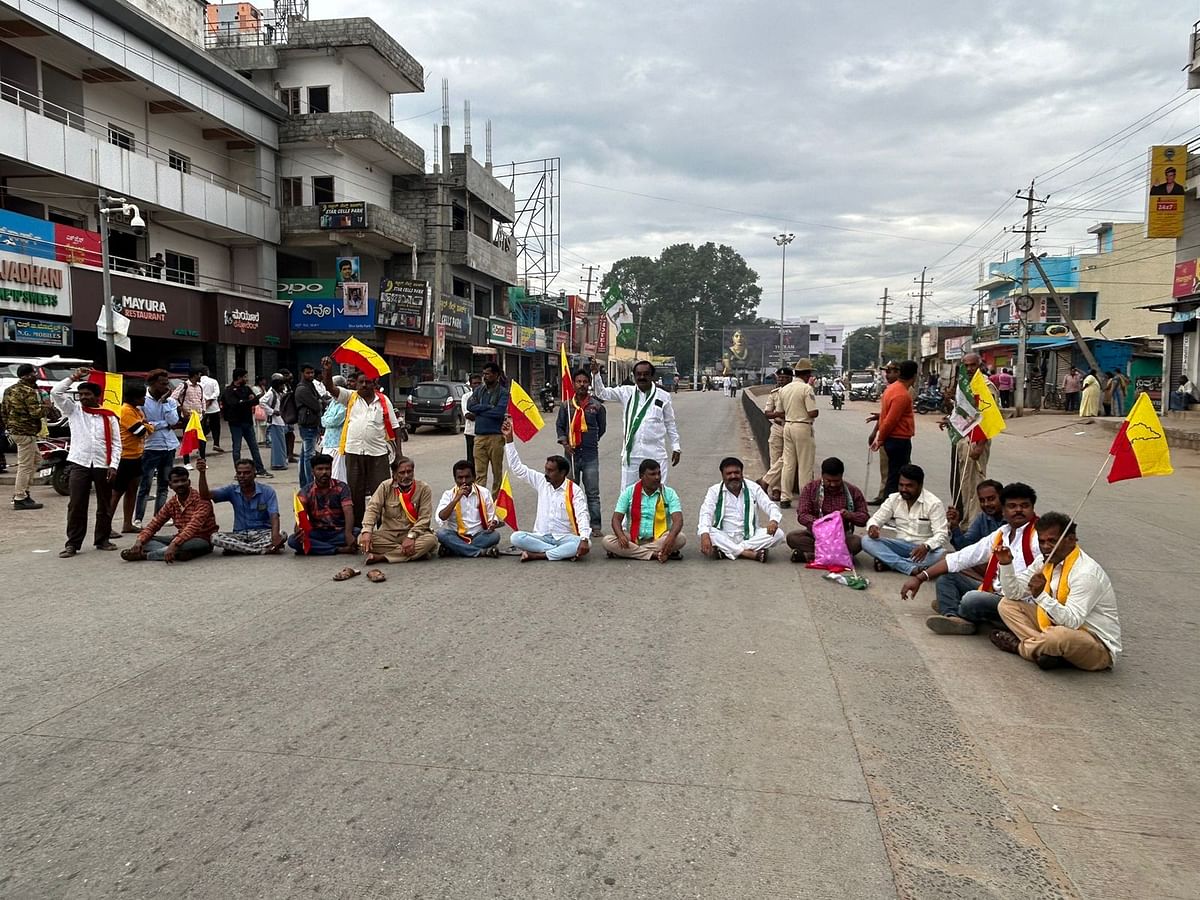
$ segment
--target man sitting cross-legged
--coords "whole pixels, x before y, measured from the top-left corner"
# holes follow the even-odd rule
[[[455,487],[445,490],[438,503],[437,514],[442,526],[436,533],[440,556],[481,557],[495,558],[499,555],[497,547],[500,539],[496,524],[497,518],[494,500],[486,487],[476,483],[474,462],[463,459],[453,465]]]
[[[603,537],[602,542],[609,558],[619,557],[646,560],[657,560],[661,563],[680,558],[679,550],[685,545],[686,539],[681,533],[683,526],[683,517],[679,497],[673,489],[662,484],[661,464],[656,459],[644,459],[639,466],[639,480],[622,491],[611,520],[612,534]]]
[[[399,455],[392,464],[392,478],[378,486],[368,501],[358,542],[369,564],[386,562],[399,563],[431,558],[438,547],[438,541],[431,529],[433,510],[431,487],[414,478],[415,464],[410,458]]]
[[[745,558],[766,563],[769,550],[785,540],[785,536],[779,529],[779,522],[782,514],[779,506],[756,483],[744,481],[742,460],[728,456],[719,463],[722,481],[709,489],[700,511],[698,530],[701,552],[710,559]],[[757,528],[757,513],[760,509],[769,518],[766,528]]]
[[[976,489],[976,501],[980,511],[964,530],[961,515],[956,506],[952,505],[946,509],[946,514],[951,544],[956,550],[960,550],[993,533],[1005,524],[1005,520],[1000,496],[1003,486],[999,481],[988,479],[979,483]]]
[[[541,474],[523,465],[513,441],[512,421],[507,418],[500,429],[505,443],[505,462],[513,477],[526,481],[538,494],[537,515],[533,532],[516,531],[511,538],[512,546],[522,551],[521,562],[544,559],[554,561],[582,559],[589,553],[591,530],[585,491],[567,478],[570,466],[565,456],[548,456]]]
[[[348,485],[331,477],[334,461],[329,454],[316,454],[310,459],[314,481],[297,494],[311,529],[306,536],[298,521],[297,529],[288,540],[288,544],[297,554],[317,556],[340,554],[352,554],[357,552],[356,530],[353,524],[353,506],[352,495]]]
[[[212,552],[211,538],[218,530],[212,503],[191,487],[189,471],[180,465],[169,470],[168,483],[173,495],[138,535],[134,544],[120,553],[126,561],[150,560],[170,563],[187,561]],[[172,522],[178,531],[173,537],[155,537],[168,520]]]
[[[991,636],[992,643],[1003,650],[1016,653],[1046,670],[1067,663],[1083,670],[1094,671],[1110,668],[1121,651],[1120,630],[1115,593],[1110,580],[1099,564],[1078,547],[1074,523],[1064,514],[1051,512],[1042,516],[1037,524],[1040,555],[1019,575],[1006,548],[999,548],[1000,576],[1006,598],[1024,595],[1033,596],[1032,602],[1004,599],[999,604],[999,614],[1011,631],[994,631]]]
[[[804,486],[796,505],[798,521],[801,527],[788,533],[786,538],[788,546],[792,548],[792,562],[801,563],[812,560],[815,553],[815,541],[811,529],[816,520],[837,511],[841,514],[847,548],[852,556],[862,550],[861,538],[854,534],[854,527],[866,525],[869,514],[867,503],[860,489],[844,480],[844,463],[836,457],[830,457],[821,462],[821,477]]]
[[[235,463],[235,483],[210,490],[206,475],[207,464],[203,457],[196,461],[198,476],[198,491],[202,499],[218,502],[230,502],[234,511],[234,531],[219,532],[211,538],[213,547],[222,549],[224,554],[251,555],[275,554],[285,545],[286,535],[280,532],[280,517],[276,493],[272,487],[257,484],[255,467],[251,459],[243,459]]]
[[[1033,562],[1035,554],[1036,491],[1027,484],[1015,482],[1003,487],[1001,497],[1006,525],[936,562],[905,581],[901,588],[901,599],[915,595],[923,582],[936,579],[936,598],[932,604],[937,614],[925,620],[927,627],[938,634],[973,634],[981,623],[999,621],[998,606],[1001,599],[998,573],[1000,548],[1006,547],[1016,556],[1018,573]],[[978,567],[987,565],[980,573]]]
[[[949,540],[945,508],[941,500],[923,488],[924,472],[918,465],[905,464],[899,467],[897,492],[889,495],[868,522],[868,536],[862,540],[862,549],[875,559],[874,567],[876,571],[894,570],[911,575],[941,559]],[[896,531],[895,538],[883,538],[881,532],[882,527],[890,527]]]

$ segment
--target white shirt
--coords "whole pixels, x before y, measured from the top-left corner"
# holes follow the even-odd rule
[[[1002,541],[1011,551],[1013,558],[1012,567],[1018,576],[1023,574],[1028,567],[1026,563],[1023,547],[1025,531],[1036,528],[1032,523],[1029,522],[1015,529],[1007,524],[974,543],[958,551],[947,554],[945,561],[949,572],[959,572],[977,566],[986,564],[990,561],[995,545],[996,534],[1000,534]],[[1032,534],[1032,547],[1035,559],[1038,555],[1038,546],[1036,534]],[[1015,598],[1029,599],[1028,592],[1020,595],[1011,595]],[[1001,586],[998,578],[992,587],[998,591]]]
[[[389,456],[389,444],[384,422],[383,402],[379,393],[369,402],[358,396],[352,407],[348,406],[355,393],[340,387],[335,397],[339,402],[347,406],[349,425],[346,431],[345,453],[372,456]],[[394,432],[399,430],[399,423],[394,410],[389,401],[390,421]]]
[[[489,523],[497,521],[494,501],[488,489],[478,484],[474,484],[474,494],[464,500],[460,499],[457,505],[468,535],[475,535],[485,530],[480,518],[479,499],[482,498],[485,513]],[[457,497],[457,488],[450,488],[443,493],[435,511],[445,528],[457,531],[458,524],[457,519],[452,510],[449,518],[441,519],[440,512]]]
[[[1062,572],[1062,564],[1056,565],[1044,592],[1034,600],[1048,615],[1055,624],[1076,629],[1084,627],[1104,643],[1115,658],[1121,651],[1120,632],[1115,593],[1110,580],[1099,564],[1081,551],[1068,577],[1069,592],[1065,604],[1059,604],[1056,596]],[[1018,575],[1012,566],[1000,565],[1000,575],[1005,597],[1029,596],[1028,583],[1033,576],[1043,570],[1045,563],[1040,552],[1027,569]]]
[[[266,422],[267,426],[285,426],[284,421],[280,413],[282,401],[284,395],[272,388],[263,393],[260,399],[260,405],[266,413],[267,417]]]
[[[506,466],[514,477],[526,481],[538,494],[537,513],[534,530],[535,534],[549,534],[557,538],[574,535],[567,509],[568,485],[573,484],[567,478],[557,489],[546,479],[544,473],[531,470],[522,463],[514,443],[507,443],[505,448]],[[591,529],[586,493],[579,484],[571,488],[574,499],[573,508],[580,538],[586,540],[590,539]]]
[[[464,435],[475,436],[475,419],[467,417],[467,405],[472,394],[472,391],[466,391],[462,397],[460,403],[464,417],[465,426],[464,431]]]
[[[119,419],[115,416],[107,416],[85,412],[81,405],[67,394],[73,382],[72,377],[68,377],[52,388],[51,397],[54,404],[68,419],[70,431],[70,447],[68,453],[68,461],[87,468],[104,468],[117,469],[121,458],[122,446]],[[109,427],[110,449],[106,454],[105,425],[106,420]]]
[[[622,463],[626,464],[625,446],[629,445],[628,464],[636,465],[646,458],[662,460],[669,456],[664,446],[669,440],[671,451],[679,451],[681,447],[671,399],[668,393],[657,387],[652,387],[650,404],[630,446],[629,433],[633,419],[639,415],[648,397],[634,385],[624,385],[610,388],[605,386],[601,375],[596,373],[591,394],[601,401],[617,401],[623,404],[623,416]]]
[[[931,551],[950,546],[949,529],[943,502],[929,491],[924,489],[911,508],[898,492],[890,495],[868,521],[867,526],[889,527],[895,530],[897,538],[912,543],[924,543]]]
[[[207,375],[201,375],[200,382],[202,393],[205,403],[205,414],[219,413],[220,410],[219,399],[221,393],[221,389],[217,380]]]
[[[744,532],[744,500],[741,494],[735,496],[721,482],[709,488],[699,513],[698,535],[702,536],[718,530],[742,540]],[[782,515],[780,507],[753,481],[743,480],[742,492],[749,491],[751,506],[766,515],[769,521],[780,522]],[[724,493],[721,522],[714,522],[718,497]],[[757,512],[751,512],[750,533],[753,534],[757,527]]]

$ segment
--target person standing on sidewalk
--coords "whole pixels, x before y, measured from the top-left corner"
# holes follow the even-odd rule
[[[7,431],[17,448],[17,470],[12,505],[14,510],[33,510],[42,508],[43,504],[34,501],[28,492],[39,463],[37,438],[47,418],[56,417],[55,409],[49,400],[43,400],[37,389],[37,371],[33,365],[25,363],[17,367],[17,381],[5,391],[2,403],[2,412]]]
[[[123,387],[123,403],[118,417],[121,431],[121,457],[116,478],[113,483],[111,496],[112,514],[114,519],[120,507],[123,511],[121,533],[136,533],[133,522],[138,487],[141,481],[144,451],[146,440],[153,432],[153,427],[148,424],[142,407],[146,397],[146,388],[144,384],[132,384]]]
[[[916,361],[906,360],[900,363],[898,380],[888,387],[883,396],[877,433],[871,449],[877,452],[881,450],[887,455],[889,476],[884,492],[889,497],[897,491],[901,467],[908,465],[911,460],[912,438],[916,432],[912,397],[910,391],[917,375],[918,367]]]
[[[559,406],[556,423],[557,438],[572,466],[572,479],[585,488],[593,536],[603,536],[598,444],[606,430],[607,416],[605,406],[590,395],[591,375],[581,368],[574,375],[575,396],[567,403]]]
[[[288,469],[287,461],[286,434],[287,429],[282,414],[282,407],[286,393],[286,385],[282,374],[276,373],[271,376],[270,387],[260,399],[260,406],[267,414],[268,436],[271,454],[271,470],[276,471],[284,471]]]
[[[173,396],[179,407],[179,421],[187,425],[193,412],[197,413],[203,421],[205,415],[206,403],[202,386],[200,382],[202,370],[198,368],[192,368],[186,381],[177,388]],[[207,442],[202,440],[199,445],[199,458],[206,458]],[[185,468],[192,469],[189,453],[182,458]]]
[[[173,429],[179,421],[179,413],[176,401],[170,397],[169,373],[163,369],[154,369],[146,375],[147,396],[143,406],[147,422],[154,430],[145,443],[141,480],[136,501],[134,527],[141,529],[152,481],[157,480],[154,510],[156,515],[167,502],[169,472],[174,463],[179,440]]]
[[[1062,391],[1064,399],[1064,410],[1068,412],[1074,412],[1079,410],[1081,393],[1083,385],[1083,375],[1076,367],[1072,366],[1063,378],[1062,385]]]
[[[319,437],[323,407],[321,397],[316,388],[314,367],[308,364],[301,366],[301,382],[296,387],[294,393],[299,431],[302,443],[299,465],[299,484],[302,489],[313,481],[311,458],[317,451],[317,441]]]
[[[215,454],[221,454],[225,452],[220,445],[221,437],[221,409],[220,398],[222,393],[219,382],[210,375],[210,369],[206,366],[200,366],[201,373],[200,382],[205,402],[205,411],[203,421],[204,432],[211,442],[211,452]]]
[[[243,440],[247,443],[250,457],[253,461],[257,477],[273,477],[266,471],[259,451],[255,429],[254,411],[260,401],[258,396],[247,383],[247,370],[243,368],[235,368],[232,373],[233,379],[222,395],[222,413],[229,427],[232,449],[235,465],[241,458],[241,451]]]
[[[801,358],[794,367],[795,377],[778,395],[777,406],[784,416],[782,481],[780,487],[780,508],[790,508],[794,488],[800,490],[812,480],[815,461],[815,450],[814,423],[819,413],[814,392],[809,383],[812,375],[812,364],[809,358]]]
[[[475,424],[475,415],[467,409],[472,396],[482,383],[480,375],[471,372],[468,379],[469,389],[462,395],[461,404],[464,420],[464,434],[466,446],[466,459],[473,462],[474,458]]]
[[[771,390],[763,413],[770,423],[768,447],[770,467],[757,483],[769,494],[773,501],[779,502],[783,462],[783,452],[784,414],[779,404],[778,395],[783,388],[793,380],[793,368],[783,367],[776,370],[776,386]]]
[[[90,373],[90,368],[82,367],[56,385],[51,392],[51,400],[68,420],[71,438],[68,460],[69,498],[66,545],[58,557],[69,558],[79,553],[86,535],[90,496],[94,485],[97,502],[93,540],[96,549],[109,551],[118,549],[111,541],[112,531],[111,485],[116,477],[122,453],[120,426],[116,414],[102,406],[100,386],[84,380]],[[74,381],[81,382],[77,388],[78,402],[67,394]]]
[[[472,392],[467,408],[475,417],[474,461],[478,480],[486,484],[489,466],[492,473],[492,495],[499,492],[503,472],[505,448],[501,428],[507,415],[510,396],[509,390],[503,382],[503,374],[498,364],[489,362],[483,366],[483,383]]]

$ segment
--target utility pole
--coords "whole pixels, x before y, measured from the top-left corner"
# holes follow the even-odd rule
[[[1030,293],[1029,276],[1029,268],[1033,259],[1033,238],[1035,234],[1043,233],[1046,229],[1033,227],[1035,204],[1044,204],[1046,200],[1039,200],[1034,193],[1034,181],[1031,181],[1027,195],[1023,195],[1018,191],[1015,197],[1027,201],[1027,206],[1023,229],[1013,229],[1013,233],[1020,233],[1024,235],[1021,285],[1021,294],[1016,303],[1019,316],[1018,331],[1017,358],[1014,375],[1015,396],[1014,400],[1015,416],[1021,417],[1027,401],[1026,386],[1028,315],[1032,309],[1034,301]]]
[[[907,349],[906,358],[911,360],[913,355],[913,304],[909,302],[908,309],[908,326]]]
[[[779,367],[786,365],[785,341],[785,296],[786,274],[786,248],[794,239],[795,235],[791,233],[782,233],[774,236],[775,243],[782,248],[781,271],[781,310],[779,326]]]
[[[920,356],[920,338],[923,332],[923,326],[924,320],[923,315],[924,303],[926,296],[926,287],[927,283],[932,283],[932,279],[927,280],[926,275],[927,270],[924,266],[919,279],[913,279],[913,282],[919,284],[918,301],[916,350]],[[911,350],[908,358],[912,358]],[[917,360],[919,367],[921,361]]]
[[[882,370],[884,363],[884,350],[885,336],[889,298],[888,288],[885,287],[883,295],[881,299],[882,303],[882,312],[880,318],[880,325],[878,339],[878,356],[877,365],[878,369]]]
[[[594,273],[599,267],[592,265],[585,266],[587,273],[587,278],[585,290],[585,300],[590,306],[591,289]]]
[[[694,351],[693,374],[693,391],[699,391],[699,360],[700,338],[700,317],[699,302],[697,302],[694,321]]]

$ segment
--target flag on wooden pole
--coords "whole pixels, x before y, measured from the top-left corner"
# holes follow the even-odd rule
[[[1110,448],[1113,463],[1107,477],[1108,482],[1144,477],[1169,475],[1174,472],[1170,462],[1169,447],[1164,430],[1147,393],[1141,392],[1118,432]]]

